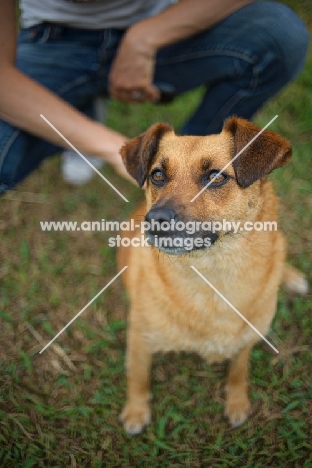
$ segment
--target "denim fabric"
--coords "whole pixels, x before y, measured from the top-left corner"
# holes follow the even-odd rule
[[[252,3],[242,8],[209,30],[160,50],[157,55],[154,82],[163,82],[172,85],[179,94],[202,85],[206,86],[207,91],[195,112],[183,126],[180,133],[202,135],[220,132],[225,118],[232,115],[250,119],[261,106],[299,73],[304,64],[308,43],[308,33],[302,21],[288,8],[281,4],[266,1]],[[111,29],[97,31],[73,29],[53,24],[44,23],[21,31],[18,43],[17,68],[24,72],[88,115],[92,115],[92,103],[95,96],[107,93],[107,81],[109,70],[124,31]],[[60,148],[17,129],[0,120],[0,193],[13,187],[39,165],[42,160],[58,152]]]

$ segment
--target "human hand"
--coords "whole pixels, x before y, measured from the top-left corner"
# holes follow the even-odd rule
[[[120,154],[119,154],[112,158],[108,161],[114,169],[118,175],[131,182],[135,185],[137,186],[137,185],[136,181],[132,178],[126,169],[121,157]]]
[[[109,92],[112,97],[125,102],[157,102],[160,98],[160,91],[152,84],[153,80],[155,63],[155,52],[141,37],[137,32],[136,24],[125,35],[120,45],[109,75]]]

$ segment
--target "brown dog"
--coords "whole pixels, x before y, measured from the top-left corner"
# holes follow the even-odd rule
[[[219,173],[261,129],[243,119],[231,118],[226,121],[220,134],[203,137],[191,136],[177,136],[168,124],[156,124],[143,134],[127,143],[122,149],[121,153],[128,172],[142,186],[146,180],[146,205],[140,207],[132,216],[137,221],[148,221],[151,225],[145,234],[151,247],[119,248],[119,267],[128,266],[124,276],[131,302],[128,336],[127,365],[128,399],[121,416],[126,431],[131,434],[139,433],[151,418],[149,377],[152,354],[158,351],[186,351],[197,352],[210,363],[231,359],[226,389],[226,414],[232,426],[238,426],[246,420],[250,405],[248,397],[248,359],[253,345],[261,338],[191,267],[195,267],[262,335],[266,334],[276,310],[278,288],[283,279],[289,290],[305,293],[307,282],[297,270],[285,266],[285,241],[280,231],[259,231],[259,223],[277,220],[278,199],[273,192],[272,183],[265,178],[267,174],[288,162],[291,156],[291,148],[289,142],[274,132],[265,131],[220,174]],[[227,225],[224,230],[209,231],[209,223],[223,223],[223,219],[234,223],[257,222],[258,230],[239,229],[236,233]],[[123,233],[128,237],[140,236],[138,232]],[[209,186],[195,199],[191,201],[209,181]],[[191,225],[196,228],[193,233],[182,227]]]

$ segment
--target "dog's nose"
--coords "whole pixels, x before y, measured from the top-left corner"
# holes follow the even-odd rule
[[[167,233],[172,230],[170,224],[172,221],[177,222],[178,220],[178,215],[175,210],[168,208],[153,208],[145,215],[145,220],[150,223],[150,227],[149,232],[152,234],[160,234],[163,232]],[[163,229],[162,227],[163,224]]]
[[[153,220],[159,222],[159,223],[168,222],[170,223],[172,220],[177,221],[178,217],[178,216],[175,210],[167,208],[152,208],[146,215],[145,220],[151,223],[152,221]]]

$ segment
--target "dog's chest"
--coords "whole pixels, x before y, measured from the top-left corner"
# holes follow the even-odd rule
[[[150,316],[150,329],[143,334],[155,351],[161,351],[165,352],[174,351],[183,351],[196,352],[211,362],[223,360],[230,357],[254,337],[254,333],[238,315],[218,296],[197,291],[196,294],[187,294],[187,290],[184,290],[183,300],[176,302],[171,310],[168,302],[158,304],[158,313],[154,316]]]
[[[220,329],[216,330],[212,329],[208,330],[206,336],[202,333],[198,335],[193,331],[183,329],[175,324],[171,323],[165,331],[157,328],[143,334],[152,347],[154,352],[167,352],[171,351],[180,352],[180,351],[195,352],[199,354],[209,362],[216,362],[229,358],[235,354],[246,344],[254,338],[254,334],[253,330],[249,329],[244,326],[240,332],[233,332],[233,329]]]
[[[203,277],[199,276],[186,262],[166,262],[165,258],[162,263],[157,264],[157,273],[142,278],[137,284],[137,294],[134,300],[136,310],[145,317],[147,326],[144,330],[144,335],[154,351],[183,351],[196,352],[210,361],[222,360],[232,356],[248,343],[256,341],[257,336],[247,323],[231,307],[227,301],[264,334],[265,334],[274,310],[266,310],[265,301],[267,293],[263,277],[266,270],[261,258],[256,264],[252,256],[246,249],[238,255],[216,255],[208,257],[209,264],[205,257],[191,260]],[[255,320],[254,314],[260,303],[264,305],[265,319],[262,315]],[[151,272],[155,267],[155,262],[148,262]],[[209,280],[208,285],[203,278]],[[141,299],[137,300],[138,295]]]

